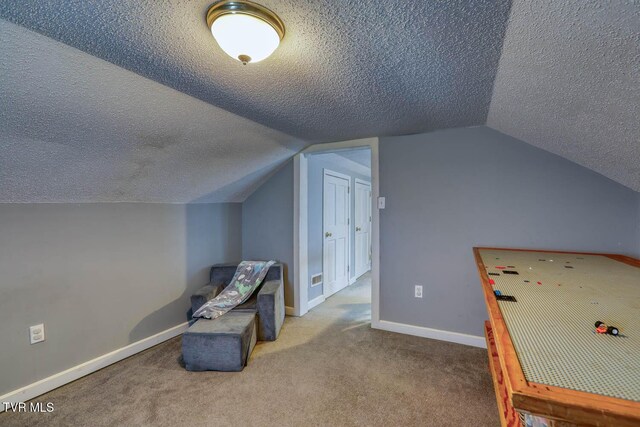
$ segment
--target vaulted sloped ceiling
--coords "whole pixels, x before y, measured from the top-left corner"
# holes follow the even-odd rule
[[[640,55],[639,51],[640,5],[637,1],[567,0],[563,1],[487,0],[420,1],[404,0],[258,0],[281,16],[288,31],[279,49],[263,62],[243,66],[219,50],[204,22],[205,11],[214,0],[130,1],[108,0],[45,0],[0,3],[1,60],[0,65],[0,202],[140,201],[175,202],[200,201],[240,201],[291,155],[309,143],[424,132],[436,129],[485,124],[582,164],[636,190],[640,190]]]
[[[339,155],[353,161],[370,169],[371,167],[371,151],[367,149],[361,149],[359,150],[353,150],[338,152]]]
[[[285,23],[286,35],[281,45],[272,56],[259,63],[244,66],[220,50],[205,23],[206,10],[215,0],[136,0],[39,0],[0,2],[0,17],[28,28],[212,104],[288,134],[310,141],[324,142],[370,136],[415,133],[441,128],[485,124],[510,4],[508,0],[409,1],[405,0],[258,0],[261,4],[275,11]]]
[[[487,125],[534,145],[579,163],[635,190],[640,192],[640,2],[629,0],[612,1],[592,0],[537,0],[533,1],[517,0],[513,5],[496,80]]]
[[[0,20],[0,37],[4,57],[0,65],[0,91],[2,95],[0,113],[0,202],[88,202],[141,201],[146,202],[241,201],[281,163],[303,147],[304,143],[294,138],[223,110],[21,27]]]

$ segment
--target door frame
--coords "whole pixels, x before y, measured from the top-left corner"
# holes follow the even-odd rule
[[[287,315],[302,316],[309,311],[308,290],[309,283],[308,270],[308,162],[307,155],[311,153],[330,152],[335,152],[360,148],[369,148],[371,152],[372,225],[371,235],[372,239],[371,298],[371,324],[373,328],[380,329],[380,303],[379,298],[380,280],[380,212],[376,207],[379,194],[379,137],[312,145],[294,156],[294,204],[293,208],[294,230],[294,242],[293,254],[294,262],[293,275],[294,307],[287,307]]]
[[[371,195],[371,202],[373,201],[372,190],[371,182],[363,179],[355,178],[354,189],[354,201],[356,201],[357,193],[357,185],[360,184],[369,187],[369,191]],[[360,276],[365,273],[358,274],[356,270],[357,261],[354,256],[354,263],[353,267],[354,275],[352,279],[350,279],[351,283],[355,283]],[[369,234],[370,248],[372,245],[372,239],[371,235],[372,223],[372,219],[369,223]],[[352,225],[354,229],[354,239],[355,237],[355,232],[356,222],[355,218],[357,213],[354,211],[353,213],[354,221]],[[373,215],[373,206],[370,206],[371,218]],[[355,249],[356,242],[354,240],[353,244]],[[357,203],[354,203],[354,207],[357,207]]]
[[[325,202],[324,197],[324,185],[326,176],[333,176],[337,178],[345,179],[347,181],[348,185],[347,222],[348,220],[347,233],[347,286],[351,285],[351,272],[353,267],[351,264],[351,228],[352,224],[351,221],[352,217],[351,204],[351,181],[352,177],[346,174],[340,173],[323,167],[323,190],[322,206],[323,210],[322,217],[323,222],[322,239],[322,247],[323,265],[322,269],[323,279],[323,297],[328,298],[326,283],[326,274],[324,258],[325,251],[324,226],[324,206]]]

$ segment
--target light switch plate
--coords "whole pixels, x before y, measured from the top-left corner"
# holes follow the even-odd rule
[[[378,208],[381,209],[385,209],[385,206],[386,202],[385,197],[378,197]]]

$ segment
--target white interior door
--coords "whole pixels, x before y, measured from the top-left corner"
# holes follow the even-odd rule
[[[370,183],[360,180],[356,180],[355,187],[355,218],[354,222],[355,230],[355,276],[358,277],[370,270],[371,266],[371,187]]]
[[[350,191],[350,177],[325,169],[324,174],[323,199],[323,292],[326,298],[347,286],[349,282],[349,221],[350,205],[349,201]]]

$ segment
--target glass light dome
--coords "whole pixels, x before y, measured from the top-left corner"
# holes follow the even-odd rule
[[[213,36],[223,51],[233,58],[247,64],[262,61],[275,51],[284,35],[284,26],[282,22],[274,13],[262,6],[248,1],[234,1],[224,0],[211,6],[207,15],[207,22],[210,27]]]
[[[230,56],[243,62],[258,62],[266,58],[272,54],[279,45],[280,39],[278,34],[273,27],[261,19],[249,15],[237,14],[228,14],[219,17],[213,23],[211,27],[212,34],[222,49]]]

